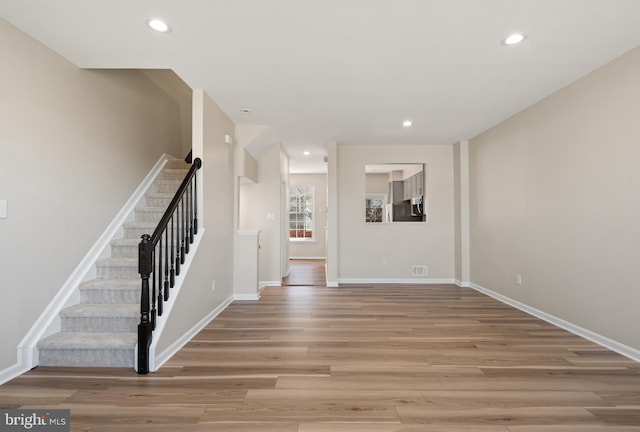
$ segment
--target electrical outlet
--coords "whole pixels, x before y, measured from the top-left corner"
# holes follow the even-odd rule
[[[385,257],[383,260],[382,258],[382,266],[384,267],[388,265],[388,261]]]
[[[0,218],[7,218],[8,216],[8,207],[7,200],[0,200]]]
[[[522,285],[522,276],[518,274],[519,275],[516,275],[515,279],[515,283],[518,285]]]

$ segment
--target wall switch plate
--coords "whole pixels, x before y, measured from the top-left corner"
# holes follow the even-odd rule
[[[0,218],[7,218],[8,216],[8,205],[7,200],[0,200]]]
[[[522,285],[522,276],[520,275],[516,275],[515,282],[518,285]]]
[[[211,289],[213,293],[215,290],[216,282],[214,279],[211,284]]]

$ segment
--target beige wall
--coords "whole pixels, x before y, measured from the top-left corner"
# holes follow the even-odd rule
[[[474,139],[470,143],[470,180],[471,278],[473,283],[636,349],[640,349],[640,325],[638,280],[640,225],[640,146],[637,141],[640,134],[640,49],[636,49]],[[514,284],[517,273],[522,276],[523,286]]]
[[[434,281],[454,281],[454,207],[453,152],[452,145],[391,146],[339,145],[337,155],[338,177],[338,262],[339,280],[343,282],[360,279],[412,281],[411,267],[415,265],[427,265],[429,269],[428,278]],[[365,164],[383,164],[384,163],[424,163],[426,179],[426,206],[429,216],[429,223],[366,224],[364,216],[365,188]],[[388,265],[382,265],[384,259]]]
[[[177,103],[181,127],[180,132],[180,141],[181,149],[180,154],[185,156],[191,151],[192,145],[192,89],[180,78],[171,70],[164,69],[150,69],[141,71]]]
[[[289,179],[290,186],[310,186],[314,187],[314,240],[310,242],[306,241],[292,241],[289,243],[290,247],[290,256],[293,258],[326,258],[326,238],[327,216],[327,178],[326,174],[290,174]]]
[[[234,148],[223,141],[226,134],[233,137],[235,125],[202,90],[195,90],[194,95],[194,107],[193,111],[194,125],[194,157],[201,157],[203,163],[198,184],[203,197],[202,210],[199,214],[200,227],[204,229],[203,236],[190,268],[179,296],[168,319],[162,338],[158,343],[156,352],[161,353],[168,347],[190,330],[233,295],[234,195]],[[215,280],[215,290],[211,289]]]
[[[367,194],[383,194],[388,195],[390,178],[389,174],[370,173],[366,175],[365,189]]]
[[[462,281],[462,238],[461,213],[461,199],[460,168],[461,154],[460,143],[455,143],[453,146],[453,159],[454,181],[454,239],[455,243],[454,246],[455,253],[454,272],[456,281]]]
[[[109,223],[163,153],[181,156],[179,105],[139,71],[94,71],[80,70],[0,18],[0,187],[0,199],[8,200],[9,218],[0,220],[0,314],[4,326],[0,336],[0,371],[17,362],[17,346]]]
[[[287,183],[288,173],[288,162],[282,147],[279,143],[274,143],[270,150],[263,155],[258,162],[258,183],[241,183],[239,197],[239,230],[260,230],[259,279],[262,285],[280,284],[283,271],[283,267],[287,261],[282,259],[287,256],[286,245],[283,241],[283,227],[289,214],[283,211],[283,203],[281,197],[283,182]]]

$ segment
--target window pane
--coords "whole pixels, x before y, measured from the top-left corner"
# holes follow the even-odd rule
[[[291,186],[290,191],[289,202],[290,238],[305,238],[309,239],[313,238],[313,196],[314,192],[313,187],[307,186]]]

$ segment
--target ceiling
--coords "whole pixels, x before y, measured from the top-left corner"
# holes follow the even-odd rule
[[[443,144],[471,138],[640,44],[640,0],[174,0],[0,0],[0,15],[82,68],[171,68],[192,88],[203,88],[236,124],[268,124],[290,155],[292,172],[322,171],[327,142],[335,141],[341,144]],[[156,33],[146,26],[147,19],[161,17],[173,28],[169,34]],[[504,46],[500,40],[515,30],[528,36],[520,46]],[[401,122],[411,118],[413,126],[405,129]]]

